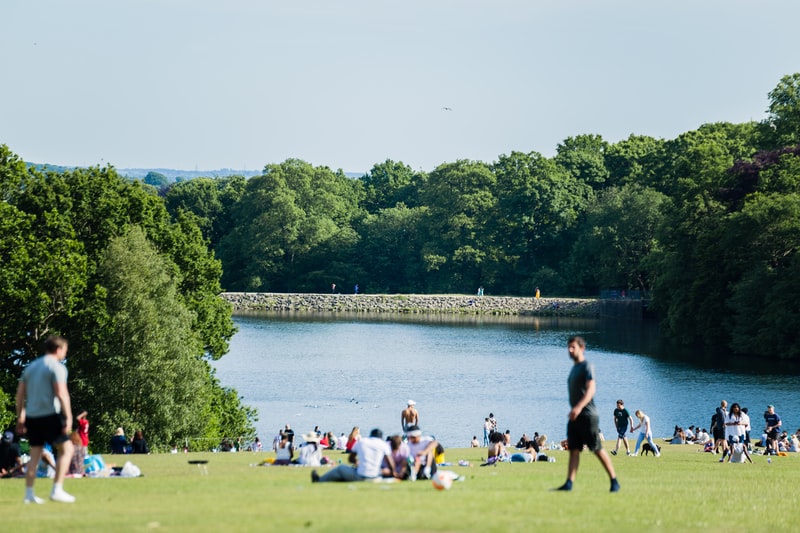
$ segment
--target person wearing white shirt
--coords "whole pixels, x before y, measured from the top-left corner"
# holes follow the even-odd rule
[[[350,462],[354,462],[356,466],[340,465],[320,477],[315,469],[311,474],[312,482],[345,482],[360,481],[379,478],[381,474],[381,466],[385,460],[391,469],[395,469],[391,449],[388,443],[383,439],[383,435],[380,429],[373,429],[368,438],[362,438],[354,445],[350,454]]]

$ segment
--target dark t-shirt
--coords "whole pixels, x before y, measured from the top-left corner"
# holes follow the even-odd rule
[[[626,408],[618,409],[620,408],[615,408],[613,414],[615,422],[616,428],[621,431],[627,429],[630,421],[630,415]]]
[[[585,394],[587,389],[587,383],[594,379],[594,366],[586,360],[574,365],[569,375],[568,380],[569,401],[571,406],[575,406]],[[584,408],[581,414],[587,416],[598,416],[597,410],[594,401],[593,397]]]
[[[777,413],[770,414],[765,412],[764,417],[767,428],[768,427],[776,426],[781,420]],[[776,429],[771,431],[777,431],[777,427]]]

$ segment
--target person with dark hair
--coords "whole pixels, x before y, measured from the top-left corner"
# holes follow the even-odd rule
[[[134,436],[131,442],[131,453],[136,454],[149,454],[150,452],[146,439],[145,439],[141,430],[136,430]]]
[[[23,472],[23,465],[19,445],[14,442],[14,433],[11,431],[5,431],[0,442],[0,477],[5,478],[10,478],[19,475]]]
[[[556,490],[565,491],[571,491],[577,474],[580,460],[580,454],[584,447],[595,453],[609,476],[611,482],[610,491],[617,492],[620,488],[610,456],[603,450],[599,427],[599,415],[594,402],[596,387],[594,366],[586,360],[584,352],[586,344],[582,337],[575,336],[568,339],[568,353],[573,362],[573,367],[568,378],[569,401],[571,408],[568,414],[567,439],[569,454],[568,476],[566,482]]]
[[[74,503],[75,497],[63,490],[63,482],[69,468],[73,453],[73,445],[69,437],[72,430],[72,415],[71,402],[67,384],[68,371],[63,364],[68,352],[68,343],[65,338],[58,336],[50,336],[44,342],[45,354],[34,361],[24,370],[17,389],[16,398],[17,434],[27,435],[30,445],[30,465],[38,465],[46,442],[58,449],[55,477],[50,499],[62,503]],[[34,487],[36,476],[36,468],[29,468],[26,472],[26,486],[24,502],[41,504],[45,501],[35,496]]]
[[[381,468],[385,461],[389,468],[394,471],[395,467],[390,446],[383,438],[382,430],[376,428],[372,430],[368,438],[362,438],[357,441],[350,452],[349,461],[356,466],[340,465],[321,476],[314,470],[311,474],[312,482],[337,482],[362,481],[370,479],[378,479],[381,475]]]
[[[614,423],[617,433],[617,438],[615,448],[611,452],[612,455],[616,455],[620,447],[620,442],[624,443],[627,455],[631,454],[629,444],[626,435],[629,427],[632,431],[633,425],[633,421],[630,414],[625,407],[623,400],[619,399],[616,403],[616,407],[613,412]]]

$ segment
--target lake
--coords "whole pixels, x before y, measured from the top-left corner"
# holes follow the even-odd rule
[[[709,427],[711,416],[722,398],[749,408],[754,433],[763,429],[763,412],[768,404],[774,404],[786,430],[794,432],[800,424],[797,369],[767,362],[735,359],[722,363],[707,360],[702,354],[683,355],[681,359],[663,356],[656,327],[648,323],[533,317],[385,316],[297,314],[252,314],[233,317],[239,330],[232,340],[229,353],[213,364],[223,385],[235,388],[246,404],[258,409],[257,431],[266,445],[287,422],[299,435],[316,427],[339,434],[359,425],[363,433],[379,426],[387,435],[400,432],[400,413],[410,398],[417,402],[422,430],[435,436],[447,447],[467,447],[474,434],[482,441],[483,418],[494,412],[500,431],[510,430],[514,443],[523,434],[544,433],[551,439],[564,439],[568,407],[566,380],[572,365],[566,350],[566,339],[575,333],[587,339],[586,357],[596,366],[598,388],[595,400],[601,412],[601,428],[608,439],[615,437],[612,414],[617,399],[624,399],[631,414],[639,408],[651,417],[655,437],[671,436],[675,425]]]

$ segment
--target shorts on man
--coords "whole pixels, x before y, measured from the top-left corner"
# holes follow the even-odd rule
[[[42,446],[46,443],[57,446],[68,440],[69,436],[64,433],[64,420],[60,414],[54,414],[36,418],[28,418],[26,422],[27,436],[30,446]]]
[[[582,450],[585,446],[591,451],[595,452],[602,449],[602,441],[600,440],[599,417],[591,414],[588,415],[583,412],[573,421],[568,421],[567,428],[567,437],[568,449],[573,450]]]

